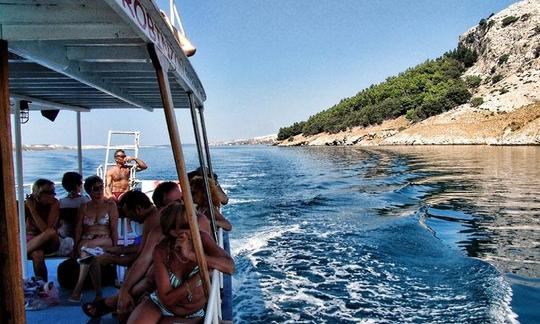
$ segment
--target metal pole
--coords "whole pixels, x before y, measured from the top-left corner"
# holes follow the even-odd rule
[[[26,259],[27,251],[26,243],[25,212],[23,171],[22,154],[22,143],[20,115],[20,101],[15,101],[14,109],[15,151],[16,179],[17,185],[18,215],[20,215],[19,220],[19,239],[21,252],[22,270],[23,277],[24,279],[28,278]]]
[[[174,0],[170,0],[169,3],[169,21],[172,27],[174,27],[175,19],[174,11],[175,3],[174,5]]]
[[[199,113],[202,132],[203,137],[203,141],[206,152],[208,167],[213,178],[213,170],[210,153],[207,135],[204,116],[204,107],[200,106],[202,107],[199,107]]]
[[[0,197],[0,272],[2,276],[0,283],[0,323],[25,323],[24,300],[20,249],[19,242],[19,229],[15,190],[13,159],[13,152],[11,132],[8,63],[8,43],[0,38],[0,163],[0,191],[4,193]]]
[[[81,112],[77,111],[76,113],[77,127],[77,142],[78,162],[78,169],[79,173],[84,178],[83,174],[82,159],[82,145],[81,124]]]
[[[214,206],[213,205],[209,184],[207,169],[205,161],[204,153],[201,141],[201,136],[197,118],[196,109],[193,103],[193,94],[188,92],[188,97],[190,108],[193,126],[196,142],[199,160],[200,166],[202,171],[202,175],[204,180],[205,189],[210,217],[212,233],[216,243],[218,238],[217,236]],[[213,175],[210,176],[213,177]]]
[[[168,64],[160,53],[157,52],[153,44],[148,44],[148,50],[154,66],[159,86],[166,120],[177,172],[180,183],[184,203],[190,228],[193,244],[200,271],[206,298],[208,299],[211,293],[210,278],[205,255],[200,235],[196,212],[194,208],[188,179],[185,164],[173,103],[167,75],[167,67],[161,64]]]

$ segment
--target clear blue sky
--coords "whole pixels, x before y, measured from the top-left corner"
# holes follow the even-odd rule
[[[187,34],[197,47],[197,54],[190,59],[199,75],[207,93],[206,118],[210,140],[246,138],[277,133],[279,128],[307,118],[368,86],[420,63],[429,58],[434,58],[457,46],[458,36],[492,13],[500,11],[516,1],[508,0],[332,0],[176,0]],[[142,130],[142,144],[158,144],[169,143],[162,111],[148,112],[119,111],[98,114],[83,113],[83,144],[106,144],[107,130]],[[72,145],[76,144],[75,113],[62,111],[54,125],[32,112],[31,120],[23,129],[23,143],[54,143]],[[186,111],[177,111],[183,143],[193,143],[192,127]],[[168,0],[157,0],[158,4],[168,12]],[[125,121],[126,114],[130,114],[129,123]]]

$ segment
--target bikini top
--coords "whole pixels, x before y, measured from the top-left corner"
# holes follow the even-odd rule
[[[169,270],[169,280],[172,288],[176,288],[180,286],[181,285],[183,281],[182,279],[177,277],[173,272]],[[199,271],[199,267],[197,266],[195,266],[189,274],[187,278],[189,279],[190,278],[197,274]]]
[[[87,226],[100,225],[109,225],[110,219],[110,218],[107,212],[105,214],[97,218],[94,218],[84,217],[83,223]]]

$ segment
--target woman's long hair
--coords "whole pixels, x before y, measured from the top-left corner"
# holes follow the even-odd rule
[[[175,238],[171,235],[171,231],[177,229],[189,229],[189,225],[186,216],[185,208],[183,204],[179,202],[174,202],[170,204],[161,212],[160,221],[162,232],[166,238],[171,239]]]
[[[160,219],[160,223],[162,231],[165,237],[161,243],[166,249],[166,257],[165,264],[168,269],[170,269],[171,263],[173,256],[176,237],[171,234],[171,231],[178,229],[189,229],[189,224],[187,220],[186,215],[185,208],[183,204],[179,202],[173,202],[166,207],[161,213]]]
[[[190,180],[190,184],[192,195],[193,195],[197,192],[202,192],[206,198],[206,193],[204,182],[204,178],[201,176],[195,176]],[[210,191],[212,198],[212,203],[215,207],[219,207],[221,203],[219,196],[219,191],[213,179],[210,178],[208,179],[209,183]],[[207,200],[205,200],[202,206],[207,207]]]

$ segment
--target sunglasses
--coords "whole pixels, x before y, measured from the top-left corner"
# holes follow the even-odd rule
[[[115,155],[115,158],[124,158],[127,156],[125,155]]]
[[[104,188],[104,186],[103,185],[99,185],[97,186],[93,186],[91,187],[91,191],[96,192],[102,191]]]

